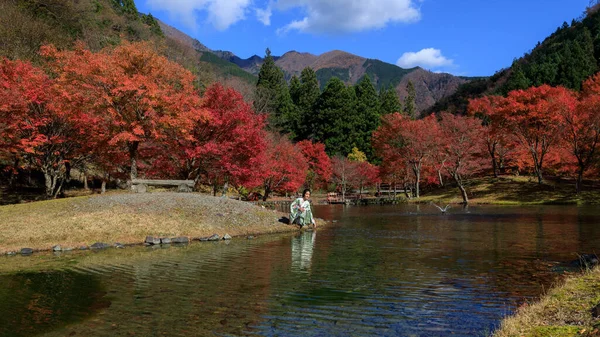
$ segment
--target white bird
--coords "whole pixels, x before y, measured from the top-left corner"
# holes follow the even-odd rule
[[[439,206],[434,203],[431,203],[436,207],[444,214],[446,213],[449,208],[451,208],[451,206],[449,205],[447,205],[443,208]]]

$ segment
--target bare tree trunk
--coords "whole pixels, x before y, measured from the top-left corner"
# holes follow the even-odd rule
[[[101,188],[101,194],[104,194],[106,191],[106,179],[102,179]]]
[[[459,189],[460,189],[463,200],[463,204],[468,204],[469,200],[468,201],[468,196],[466,190],[462,184],[458,184]]]
[[[578,171],[578,174],[576,184],[576,193],[579,195],[581,193],[583,177],[583,171],[584,169],[580,167]]]
[[[496,143],[492,144],[489,144],[488,142],[488,151],[491,157],[492,163],[493,173],[495,178],[498,178],[499,176],[498,167],[496,157]]]
[[[89,190],[87,175],[84,171],[83,176],[84,188],[86,191]]]
[[[19,160],[16,156],[14,160],[13,168],[11,171],[10,177],[9,180],[9,186],[11,189],[15,188],[17,175],[18,175],[17,169],[19,166]]]
[[[71,179],[71,165],[69,161],[65,162],[65,180],[69,183]]]
[[[130,172],[130,183],[135,179],[136,179],[138,175],[137,168],[137,157],[138,153],[139,143],[138,141],[134,141],[129,144],[130,165],[131,163]]]
[[[45,189],[45,193],[47,198],[52,198],[54,190],[53,179],[52,175],[46,170],[44,170],[43,175],[44,173]]]
[[[420,170],[415,170],[415,179],[416,177],[415,186],[415,196],[417,199],[420,198]]]
[[[441,173],[441,169],[437,170],[438,172],[438,176],[439,182],[441,187],[445,187],[444,186],[443,178]]]
[[[60,194],[62,190],[63,185],[65,181],[65,179],[60,179],[60,183],[54,195],[54,198],[57,198]]]
[[[271,191],[270,192],[270,188],[267,184],[267,186],[265,186],[265,193],[263,197],[263,202],[266,202],[269,196]]]
[[[228,184],[228,182],[225,182],[223,186],[222,192],[221,196],[225,196],[229,187]]]

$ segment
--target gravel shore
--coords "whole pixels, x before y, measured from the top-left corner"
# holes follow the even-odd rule
[[[297,228],[278,222],[285,214],[264,208],[245,202],[193,193],[171,193],[166,192],[139,194],[127,193],[102,195],[46,201],[0,207],[0,253],[20,250],[25,247],[37,250],[49,250],[55,245],[72,248],[97,242],[130,244],[143,243],[145,236],[166,237],[203,237],[215,234],[235,236],[293,231]]]

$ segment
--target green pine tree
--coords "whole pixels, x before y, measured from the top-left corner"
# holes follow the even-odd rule
[[[398,96],[395,89],[391,85],[390,87],[381,89],[379,94],[380,108],[380,113],[381,115],[399,112],[403,112],[402,105]]]
[[[357,116],[356,111],[355,96],[353,88],[348,88],[338,77],[333,77],[328,82],[323,92],[320,96],[316,104],[314,134],[315,141],[323,142],[326,146],[326,152],[331,156],[338,154],[345,156],[352,151],[356,137],[356,128],[360,120]]]
[[[137,17],[138,13],[137,7],[136,6],[134,2],[134,0],[112,0],[112,2],[113,6],[121,12],[121,13],[132,16]]]
[[[404,106],[404,111],[407,116],[410,116],[411,119],[416,119],[417,110],[416,103],[416,91],[414,85],[411,80],[409,81],[406,88],[407,88],[408,95],[405,99]]]
[[[276,66],[275,61],[271,54],[271,52],[267,47],[265,58],[259,72],[254,104],[255,112],[268,114],[268,127],[271,131],[275,131],[283,133],[293,133],[293,125],[298,118],[297,111],[290,95],[289,89],[285,78],[283,70]]]
[[[300,80],[301,85],[298,97],[298,102],[297,104],[299,111],[301,123],[298,132],[300,140],[314,138],[314,131],[316,124],[315,106],[321,94],[320,88],[316,73],[312,68],[308,67],[301,72]]]
[[[295,75],[291,78],[289,87],[290,95],[294,104],[298,105],[299,104],[299,100],[301,89],[301,83],[299,78]]]
[[[357,111],[357,115],[362,122],[357,127],[358,138],[356,141],[356,145],[360,151],[364,152],[368,158],[372,158],[374,153],[371,144],[372,133],[380,126],[380,102],[375,88],[367,74],[356,84],[355,89],[357,101],[356,103]]]
[[[519,63],[515,60],[512,66],[512,71],[511,75],[505,84],[504,93],[507,93],[514,90],[527,89],[532,85],[532,81],[527,78],[523,69]]]

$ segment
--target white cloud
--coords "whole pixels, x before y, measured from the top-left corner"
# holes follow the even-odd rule
[[[443,56],[439,49],[427,48],[417,52],[407,52],[402,55],[397,61],[397,65],[403,68],[410,68],[418,66],[425,68],[433,69],[437,68],[446,67],[450,67],[454,66],[454,61]]]
[[[272,10],[272,8],[270,4],[266,9],[256,9],[256,13],[257,19],[261,22],[266,26],[270,26],[271,22]]]
[[[284,33],[294,30],[309,33],[341,33],[356,32],[381,28],[394,23],[407,23],[419,21],[421,17],[420,9],[416,6],[414,0],[280,0],[271,4],[266,10],[271,11],[272,8],[282,11],[298,8],[306,15],[301,19],[293,21],[283,27],[278,29],[278,33]]]
[[[168,12],[171,16],[182,21],[187,26],[193,29],[198,28],[197,16],[198,12],[206,12],[208,22],[218,30],[225,30],[237,22],[245,19],[245,15],[246,11],[251,4],[251,0],[146,0],[147,4],[151,10],[160,10]]]

